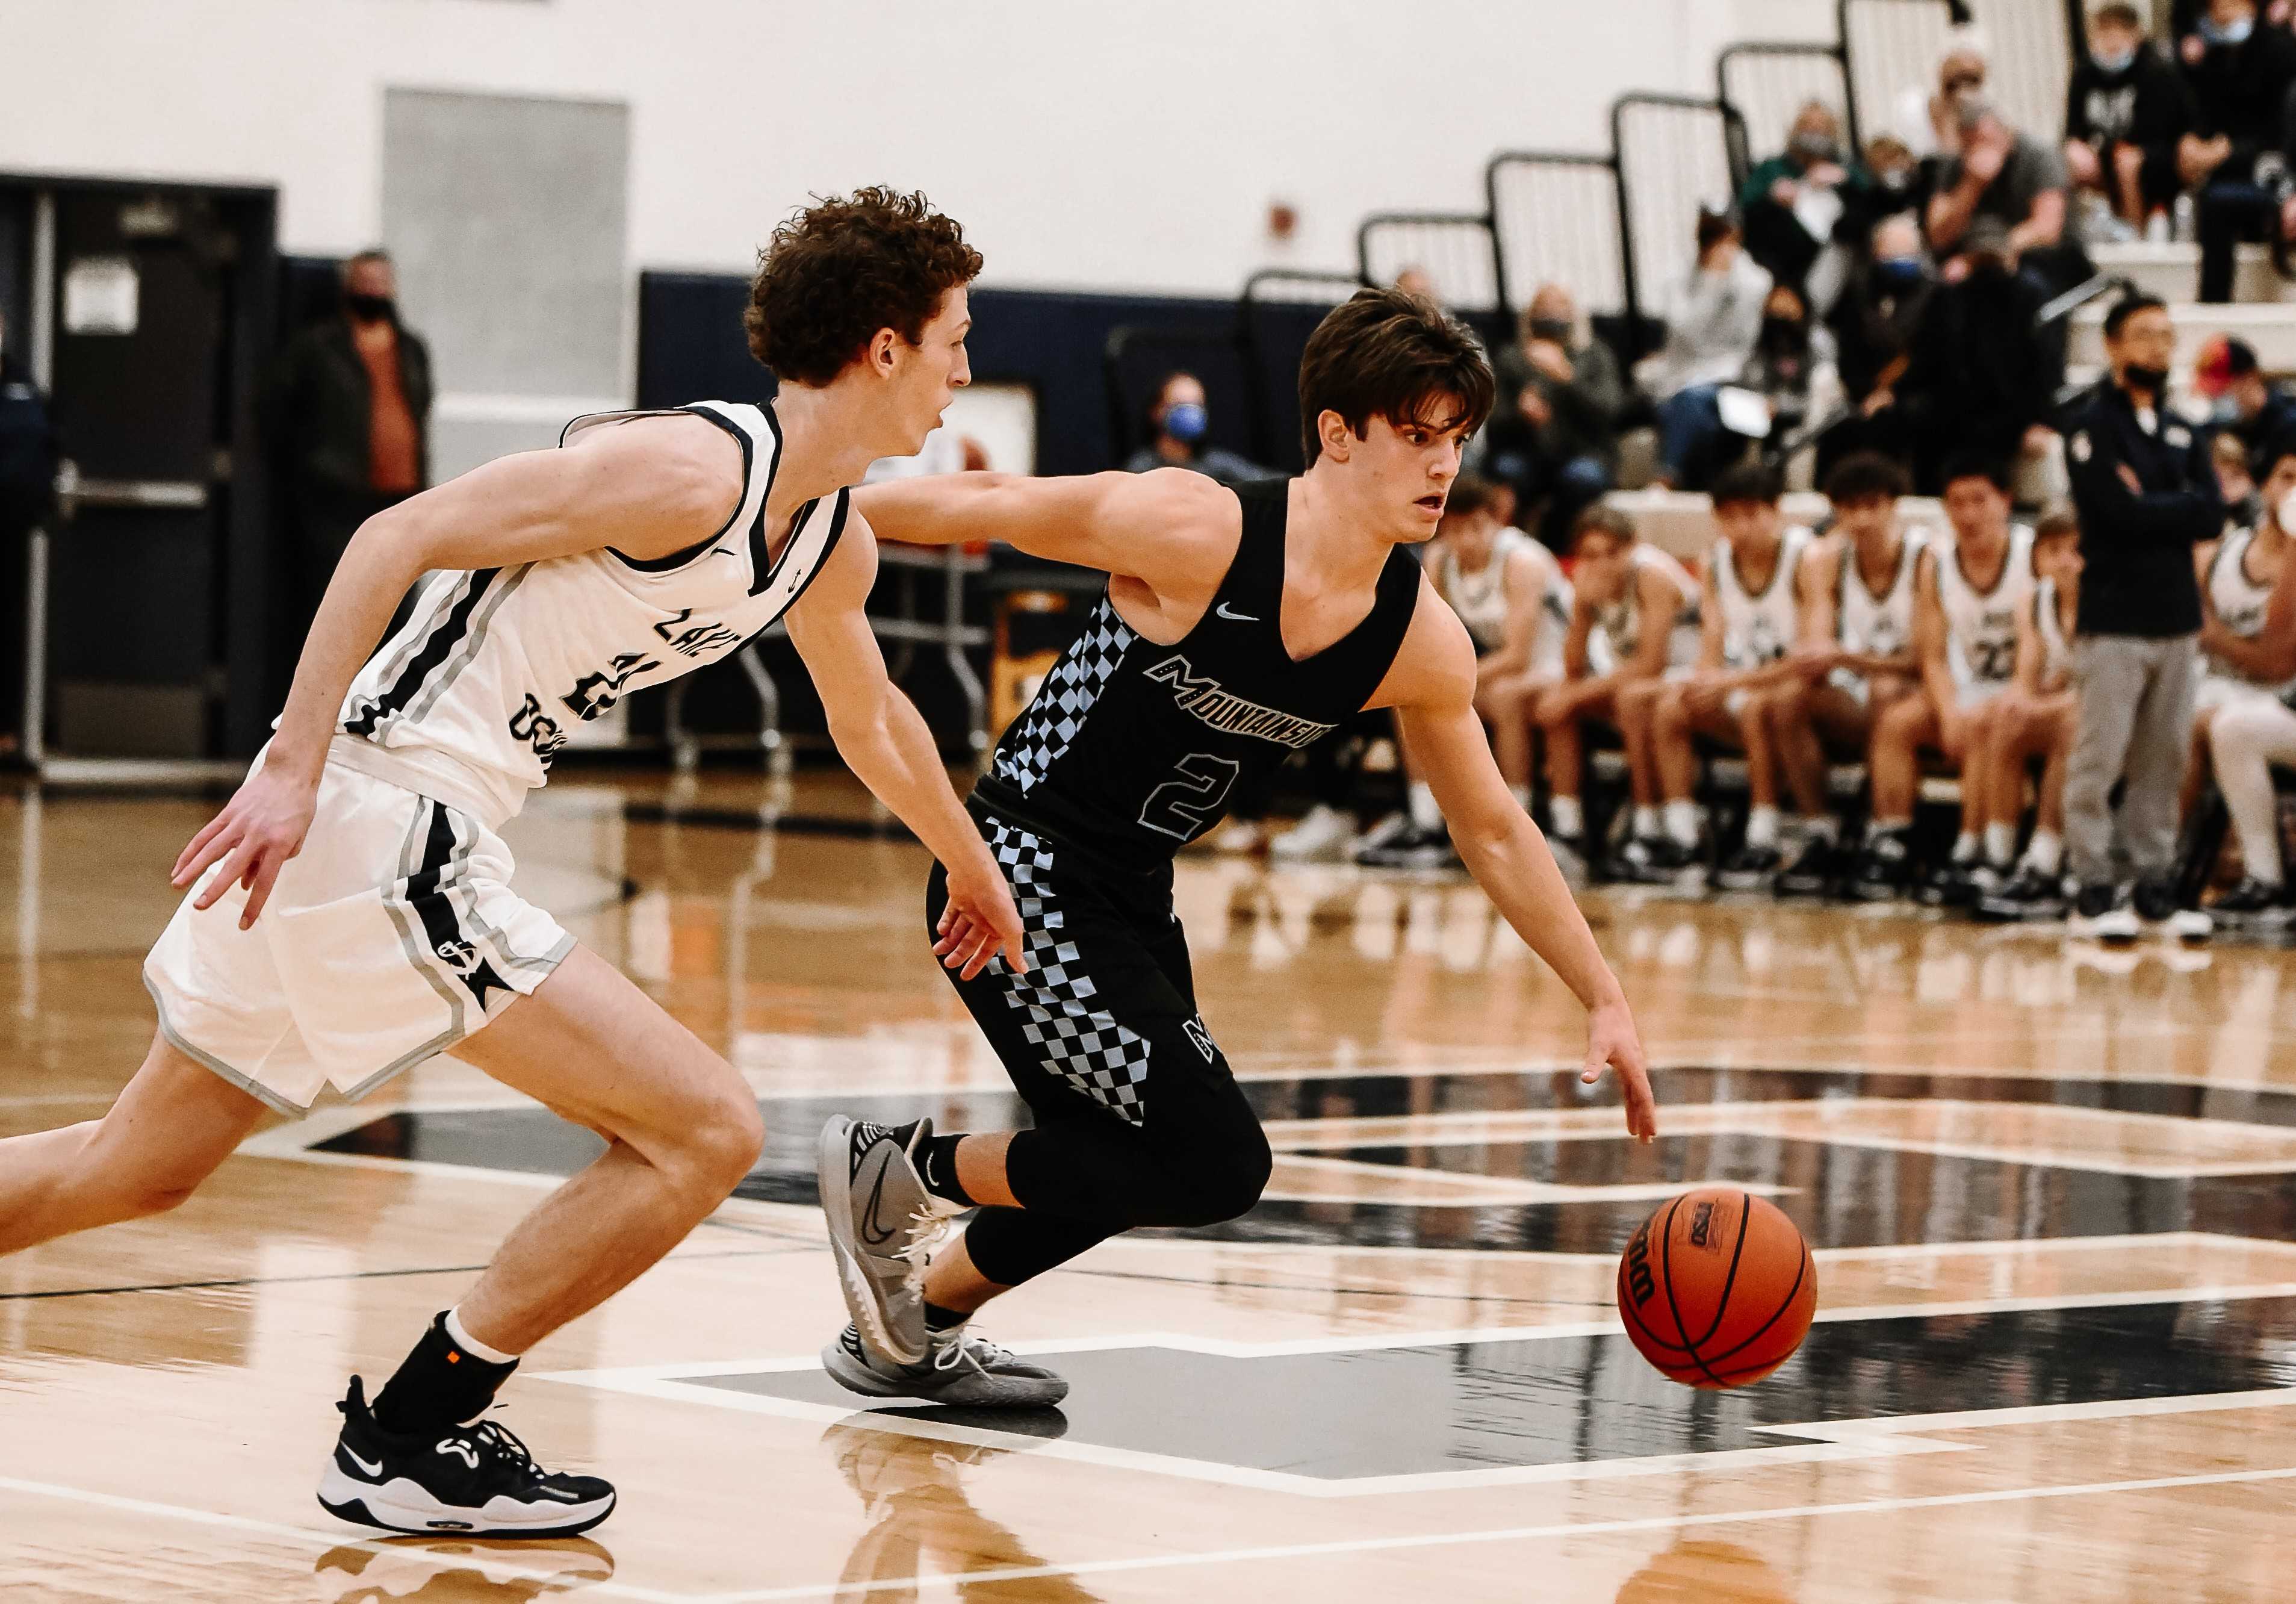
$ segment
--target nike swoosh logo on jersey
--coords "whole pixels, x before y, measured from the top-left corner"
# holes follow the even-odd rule
[[[1221,618],[1233,621],[1254,622],[1262,621],[1255,615],[1247,615],[1233,612],[1228,604],[1221,603],[1216,608],[1216,614]]]
[[[381,1477],[382,1468],[379,1461],[369,1463],[346,1446],[341,1449],[345,1455],[359,1470],[371,1477]]]

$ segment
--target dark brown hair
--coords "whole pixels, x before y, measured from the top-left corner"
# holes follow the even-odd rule
[[[1572,543],[1574,550],[1586,535],[1599,534],[1616,539],[1622,547],[1631,545],[1638,537],[1638,530],[1631,517],[1618,508],[1599,502],[1590,506],[1579,514],[1573,527]]]
[[[1325,411],[1337,412],[1357,439],[1366,438],[1371,419],[1380,415],[1397,424],[1415,421],[1436,423],[1430,412],[1441,406],[1440,427],[1480,428],[1495,399],[1495,381],[1478,340],[1465,326],[1424,299],[1400,290],[1365,288],[1325,316],[1308,341],[1300,368],[1299,394],[1304,463],[1312,467],[1321,451],[1318,420]]]
[[[1491,481],[1475,473],[1463,472],[1455,477],[1447,496],[1444,509],[1445,518],[1471,516],[1495,507],[1499,488]]]
[[[751,354],[784,381],[825,386],[857,357],[880,329],[891,328],[914,345],[949,291],[971,283],[984,265],[979,252],[964,242],[959,224],[933,210],[922,193],[901,193],[874,186],[857,190],[849,197],[820,198],[778,226],[761,251],[743,319]]]
[[[1910,493],[1910,481],[1904,465],[1884,454],[1871,451],[1855,453],[1845,457],[1830,472],[1824,488],[1828,499],[1841,506],[1878,498],[1894,500]]]
[[[2035,542],[2068,536],[2078,537],[2081,531],[2077,512],[2070,505],[2057,504],[2046,510],[2035,525]]]
[[[1748,461],[1729,467],[1715,479],[1710,493],[1710,505],[1717,510],[1730,505],[1760,505],[1775,506],[1782,498],[1783,488],[1779,473],[1759,462]]]

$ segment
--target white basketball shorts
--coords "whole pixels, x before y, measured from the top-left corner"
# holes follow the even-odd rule
[[[236,884],[204,912],[193,904],[217,865],[185,897],[144,965],[163,1037],[180,1050],[282,1113],[302,1114],[328,1083],[352,1099],[476,1031],[516,996],[532,992],[575,945],[554,918],[512,891],[512,856],[499,836],[464,812],[332,761],[324,771],[312,826],[300,853],[284,865],[253,928],[239,928],[247,895]]]
[[[2195,689],[2194,705],[2196,713],[2211,713],[2225,708],[2253,702],[2278,702],[2281,698],[2275,689],[2213,671],[2202,673]]]

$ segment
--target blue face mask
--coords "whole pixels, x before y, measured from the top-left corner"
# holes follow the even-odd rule
[[[2237,401],[2230,394],[2218,397],[2211,408],[2211,421],[2218,424],[2229,424],[2240,421],[2241,414]]]
[[[2247,41],[2253,30],[2254,18],[2251,15],[2222,25],[2205,16],[2200,22],[2198,30],[2202,37],[2211,44],[2222,45],[2238,45]]]
[[[2136,56],[2134,49],[2111,53],[2091,52],[2091,59],[2095,66],[2102,72],[2109,76],[2117,76],[2125,71],[2132,65]]]
[[[1923,276],[1923,264],[1920,257],[1894,257],[1876,259],[1874,266],[1876,279],[1883,287],[1896,291],[1902,291],[1919,284]]]
[[[1164,413],[1162,427],[1165,433],[1184,444],[1193,444],[1202,439],[1208,429],[1208,412],[1203,405],[1193,402],[1179,402],[1169,406]]]

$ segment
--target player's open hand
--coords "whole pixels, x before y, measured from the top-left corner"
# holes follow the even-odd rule
[[[1016,974],[1028,971],[1023,929],[1007,882],[984,849],[978,863],[947,870],[947,902],[937,924],[934,955],[964,981],[973,979],[999,952]]]
[[[314,816],[316,784],[267,768],[245,780],[225,808],[185,846],[172,872],[171,882],[178,890],[191,885],[215,863],[224,866],[201,893],[194,906],[204,911],[236,884],[248,892],[240,923],[242,930],[253,926],[283,865],[299,852]]]
[[[1580,1079],[1589,1085],[1598,1082],[1606,1067],[1615,1070],[1620,1081],[1629,1133],[1645,1144],[1656,1136],[1656,1106],[1648,1074],[1647,1060],[1629,1007],[1621,999],[1593,1009],[1588,1016],[1587,1052]]]

